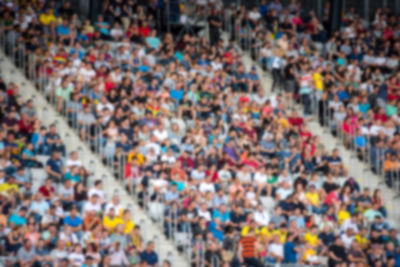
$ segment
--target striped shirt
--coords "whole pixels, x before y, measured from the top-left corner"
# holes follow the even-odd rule
[[[245,258],[251,258],[255,257],[255,248],[256,238],[253,236],[245,236],[240,239],[240,243],[242,247],[242,257]]]

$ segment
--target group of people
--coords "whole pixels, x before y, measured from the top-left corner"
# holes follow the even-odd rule
[[[303,103],[305,116],[316,114],[321,124],[331,129],[332,133],[342,139],[346,147],[356,150],[360,159],[370,165],[373,172],[383,175],[388,186],[400,191],[399,177],[398,148],[399,111],[398,110],[399,84],[400,28],[396,15],[387,7],[376,10],[370,21],[366,21],[357,14],[354,6],[342,12],[340,28],[333,32],[330,23],[330,1],[326,2],[321,12],[321,17],[317,17],[316,12],[304,13],[299,1],[292,1],[290,5],[284,8],[279,1],[263,2],[259,6],[247,11],[244,6],[237,11],[233,8],[227,10],[226,26],[231,32],[231,37],[236,39],[244,48],[248,48],[253,56],[267,69],[271,70],[273,78],[272,90],[280,88],[290,104],[296,101]]]
[[[362,149],[355,133],[370,137],[369,151],[376,151],[371,147],[389,148],[394,162],[397,155],[397,75],[396,71],[397,36],[396,25],[387,12],[378,11],[372,25],[374,31],[368,31],[352,9],[343,16],[343,27],[336,33],[329,34],[325,29],[329,23],[313,14],[304,14],[299,1],[293,1],[289,7],[283,7],[279,0],[263,1],[255,9],[237,8],[231,21],[223,19],[226,9],[216,1],[209,1],[210,42],[204,37],[185,35],[176,41],[171,34],[157,30],[154,10],[165,8],[162,1],[138,4],[134,1],[105,1],[104,13],[93,24],[89,19],[82,23],[68,1],[60,7],[52,1],[40,1],[18,5],[14,1],[1,6],[1,15],[8,47],[17,42],[24,44],[27,73],[34,69],[34,79],[48,99],[54,100],[55,108],[64,113],[82,139],[86,140],[116,170],[128,190],[144,209],[150,212],[155,220],[163,220],[164,234],[171,239],[182,233],[190,245],[183,246],[193,266],[258,266],[288,263],[337,266],[400,266],[400,249],[396,230],[385,221],[387,214],[380,188],[361,188],[355,179],[349,176],[338,149],[329,152],[307,125],[313,110],[324,109],[319,120],[340,135],[344,132],[349,144]],[[52,155],[46,167],[50,177],[34,197],[35,203],[49,203],[49,211],[59,217],[60,208],[68,214],[60,223],[49,225],[35,244],[35,260],[43,249],[71,251],[67,258],[73,266],[89,266],[105,261],[109,256],[122,260],[114,265],[155,266],[158,261],[151,243],[142,249],[139,228],[132,223],[130,211],[119,208],[117,196],[102,210],[101,182],[97,181],[83,200],[85,168],[78,168],[66,176],[67,165],[55,171],[60,155],[65,153],[60,145],[54,148],[51,143],[42,150]],[[239,35],[239,46],[245,36],[254,36],[250,46],[252,50],[259,48],[263,64],[272,70],[275,89],[281,88],[285,91],[267,95],[255,66],[248,68],[234,42],[235,36],[227,45],[218,37],[224,23],[232,23],[232,34]],[[18,197],[11,202],[21,205],[5,225],[5,229],[28,213]],[[4,138],[7,143],[11,131],[21,131],[9,122],[10,107],[3,119]],[[298,98],[305,104],[304,114],[298,114],[293,107]],[[18,91],[14,84],[6,91],[4,99],[17,103],[8,92]],[[52,183],[62,183],[58,197],[51,193]],[[15,254],[21,258],[33,246],[31,242]],[[11,229],[10,240],[22,232],[23,228]],[[95,261],[100,256],[99,262],[81,263],[79,259]],[[261,48],[256,44],[259,39],[263,41]]]

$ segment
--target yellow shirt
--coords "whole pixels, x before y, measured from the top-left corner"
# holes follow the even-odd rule
[[[303,260],[306,261],[307,261],[310,256],[316,256],[316,253],[314,249],[310,248],[311,249],[308,249],[304,251],[304,255]]]
[[[85,25],[87,26],[83,26],[83,28],[86,34],[90,33],[94,33],[94,27],[91,25]]]
[[[103,221],[103,226],[107,229],[111,231],[115,229],[115,227],[119,224],[124,224],[124,221],[120,218],[116,216],[112,218],[111,218],[107,215],[108,216],[104,216]]]
[[[47,26],[51,24],[52,22],[56,22],[57,21],[56,17],[52,14],[49,15],[44,13],[40,15],[39,20],[42,24]]]
[[[140,235],[135,235],[137,234],[131,236],[132,242],[132,244],[135,248],[140,249],[141,245],[141,240]]]
[[[18,193],[19,192],[19,188],[17,184],[14,184],[4,183],[0,185],[0,192],[8,192],[9,190],[13,190]]]
[[[133,230],[135,225],[134,224],[133,220],[129,219],[131,220],[125,221],[124,222],[125,227],[124,232],[126,234],[130,234]]]
[[[246,236],[248,233],[250,229],[250,227],[248,226],[244,226],[241,231],[241,236]],[[255,233],[257,236],[260,232],[258,228],[255,228]]]
[[[280,237],[280,241],[283,243],[287,242],[286,241],[286,237],[287,233],[286,232],[282,232],[282,231],[278,229],[273,231],[272,232],[272,236],[278,235]]]
[[[323,77],[319,72],[318,74],[317,72],[313,74],[313,79],[315,84],[315,88],[318,90],[323,91],[324,89],[323,81]]]
[[[264,226],[260,231],[261,238],[265,240],[265,239],[269,239],[272,235],[273,234],[269,231],[268,227]]]
[[[278,118],[277,121],[278,124],[282,125],[282,127],[286,129],[287,128],[289,127],[289,123],[287,119],[285,118]]]
[[[344,210],[340,210],[338,213],[338,220],[340,225],[347,219],[351,217],[351,216],[349,212]]]
[[[143,155],[139,153],[135,153],[131,152],[132,153],[129,153],[127,158],[127,162],[130,163],[132,162],[133,158],[136,158],[137,159],[137,163],[139,166],[143,164],[144,163],[144,159]]]
[[[319,239],[317,235],[314,235],[309,232],[307,232],[304,236],[304,241],[309,243],[313,247],[318,245],[318,243]]]
[[[364,236],[362,236],[358,234],[357,233],[354,237],[354,238],[358,243],[362,249],[365,249],[367,247],[368,241],[366,237]]]
[[[307,192],[306,194],[306,198],[313,204],[311,205],[318,206],[319,204],[319,194],[317,192],[311,193],[312,192]]]

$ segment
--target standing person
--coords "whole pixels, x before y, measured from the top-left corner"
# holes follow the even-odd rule
[[[239,252],[240,262],[246,266],[247,267],[262,267],[262,264],[256,256],[256,242],[257,242],[253,228],[250,228],[248,233],[247,235],[242,237],[239,241]]]
[[[217,9],[213,8],[212,12],[208,19],[209,25],[209,32],[210,36],[209,37],[210,41],[210,45],[212,46],[218,43],[218,42],[220,38],[220,29],[222,25],[222,23],[218,13]]]
[[[295,67],[294,62],[294,58],[290,58],[288,63],[285,67],[284,69],[285,83],[286,99],[288,102],[288,106],[291,107],[292,107],[292,102],[293,96],[295,92],[296,86]]]
[[[312,115],[310,114],[312,113],[311,106],[311,96],[313,84],[313,77],[310,71],[310,66],[304,64],[303,69],[303,74],[301,75],[299,83],[300,83],[300,89],[299,93],[301,98],[302,103],[304,106],[304,116]]]
[[[274,57],[273,57],[271,65],[272,69],[273,82],[271,87],[271,91],[274,91],[275,87],[278,86],[278,89],[281,84],[282,80],[282,72],[281,74],[282,65],[281,52],[280,50],[276,50],[274,53]]]
[[[236,255],[237,247],[237,242],[235,239],[235,234],[234,229],[231,225],[226,228],[225,237],[222,246],[222,260],[224,264],[228,264],[232,267],[236,267],[240,266],[240,262],[238,260],[237,253]]]

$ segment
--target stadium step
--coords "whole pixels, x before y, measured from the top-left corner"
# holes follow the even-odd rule
[[[310,129],[313,129],[313,134],[320,136],[320,142],[325,145],[325,147],[328,151],[332,151],[334,148],[338,148],[343,161],[349,172],[349,177],[354,177],[359,183],[362,188],[369,187],[372,191],[377,188],[381,189],[385,202],[388,208],[388,216],[387,220],[391,226],[400,231],[400,225],[398,222],[400,219],[400,209],[392,208],[400,205],[400,198],[396,198],[396,195],[394,191],[384,185],[380,184],[382,178],[371,171],[370,167],[353,156],[353,152],[346,149],[342,143],[328,131],[321,127],[316,119],[311,119],[308,123]],[[257,72],[261,80],[261,83],[266,94],[270,96],[277,93],[275,92],[271,92],[272,81],[272,76],[270,72],[262,70],[262,68],[250,57],[248,52],[243,52],[240,47],[236,46],[237,50],[242,51],[242,58],[245,65],[246,69],[250,69],[252,66],[256,66]],[[229,38],[228,33],[223,33],[222,38],[227,45]],[[303,114],[302,106],[298,105],[295,105],[295,109],[301,114]]]
[[[8,58],[4,55],[3,51],[0,51],[0,68],[0,74],[7,83],[11,81],[19,85],[21,97],[25,101],[32,98],[38,108],[38,118],[47,126],[53,123],[57,123],[57,128],[67,147],[67,151],[78,151],[80,160],[84,166],[92,166],[92,173],[89,184],[92,184],[94,179],[103,179],[103,186],[107,199],[110,200],[114,194],[118,194],[121,200],[121,204],[130,208],[134,222],[140,224],[143,237],[145,242],[152,240],[156,242],[156,248],[159,255],[160,263],[164,260],[168,260],[173,263],[173,267],[186,267],[190,265],[186,259],[177,250],[173,243],[166,239],[159,227],[151,220],[148,214],[144,213],[126,192],[121,184],[115,180],[113,175],[108,168],[103,165],[99,157],[92,152],[79,138],[77,134],[69,127],[67,123],[47,102],[47,100],[36,91],[33,84],[25,78],[25,77]],[[36,188],[40,184],[35,182],[46,178],[46,173],[32,169]],[[42,156],[39,161],[46,163],[48,157]]]

